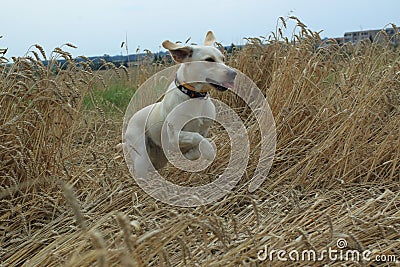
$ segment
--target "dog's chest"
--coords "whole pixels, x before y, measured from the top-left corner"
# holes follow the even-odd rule
[[[215,107],[213,103],[208,99],[206,100],[198,100],[194,101],[189,105],[187,107],[188,109],[176,115],[178,116],[180,121],[188,121],[183,128],[184,131],[198,132],[200,133],[206,131],[212,125],[213,121],[211,120],[215,118]]]

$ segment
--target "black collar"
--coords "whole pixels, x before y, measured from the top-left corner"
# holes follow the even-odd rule
[[[186,87],[178,81],[177,75],[176,74],[175,80],[175,84],[180,91],[187,95],[191,98],[198,98],[202,97],[203,98],[207,96],[207,92],[198,92],[190,89]]]

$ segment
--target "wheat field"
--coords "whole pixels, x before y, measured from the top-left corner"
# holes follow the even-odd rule
[[[297,33],[287,38],[281,33],[286,25],[283,19],[276,32],[267,37],[249,38],[243,49],[227,54],[227,64],[241,71],[253,80],[266,96],[275,119],[277,136],[277,145],[274,161],[268,176],[260,188],[250,195],[247,185],[257,162],[260,138],[248,111],[239,100],[228,95],[214,94],[239,112],[246,120],[252,152],[246,173],[232,192],[215,203],[195,208],[174,207],[155,200],[141,190],[130,175],[120,147],[124,107],[115,107],[115,113],[108,112],[97,100],[94,87],[107,91],[115,80],[129,88],[136,88],[153,74],[169,65],[144,64],[136,69],[117,68],[106,62],[107,76],[91,68],[90,59],[77,62],[68,51],[73,45],[67,44],[47,55],[41,45],[34,45],[26,56],[9,59],[12,64],[6,64],[6,55],[1,57],[0,76],[0,266],[324,266],[395,266],[394,262],[333,260],[325,258],[320,261],[283,261],[257,258],[259,251],[267,247],[271,250],[308,250],[321,251],[330,247],[336,248],[338,239],[347,240],[346,250],[371,251],[371,258],[377,255],[396,255],[400,261],[400,52],[390,44],[365,42],[340,46],[332,40],[323,45],[319,35],[297,21]],[[211,134],[215,136],[219,155],[207,171],[194,175],[187,175],[169,165],[161,171],[174,183],[207,183],[227,164],[226,135],[216,124]],[[60,64],[56,59],[65,59],[67,63]]]

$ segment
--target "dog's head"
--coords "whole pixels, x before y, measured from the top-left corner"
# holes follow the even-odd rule
[[[225,91],[229,88],[234,88],[234,81],[237,73],[231,68],[224,64],[224,56],[219,49],[214,46],[215,42],[215,37],[212,31],[208,31],[203,45],[180,45],[167,40],[162,43],[164,48],[168,49],[174,61],[178,63],[183,63],[177,73],[178,80],[183,83],[191,85],[196,91],[203,92],[207,92],[211,89],[214,88],[221,91]]]

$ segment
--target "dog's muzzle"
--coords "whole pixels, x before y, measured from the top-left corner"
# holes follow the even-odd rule
[[[233,89],[235,86],[234,81],[237,74],[235,70],[229,69],[227,72],[226,77],[227,75],[227,80],[222,82],[219,82],[210,78],[206,78],[206,82],[210,84],[216,89],[220,91],[225,91],[230,88]]]
[[[236,86],[235,85],[234,81],[237,74],[233,69],[227,69],[226,75],[226,81],[220,82],[210,78],[205,78],[205,82],[209,84],[219,91],[225,91],[230,88],[232,89]],[[185,83],[179,81],[177,76],[176,74],[175,80],[175,84],[180,91],[187,95],[191,98],[203,98],[207,96],[207,92],[198,92],[192,85]]]

